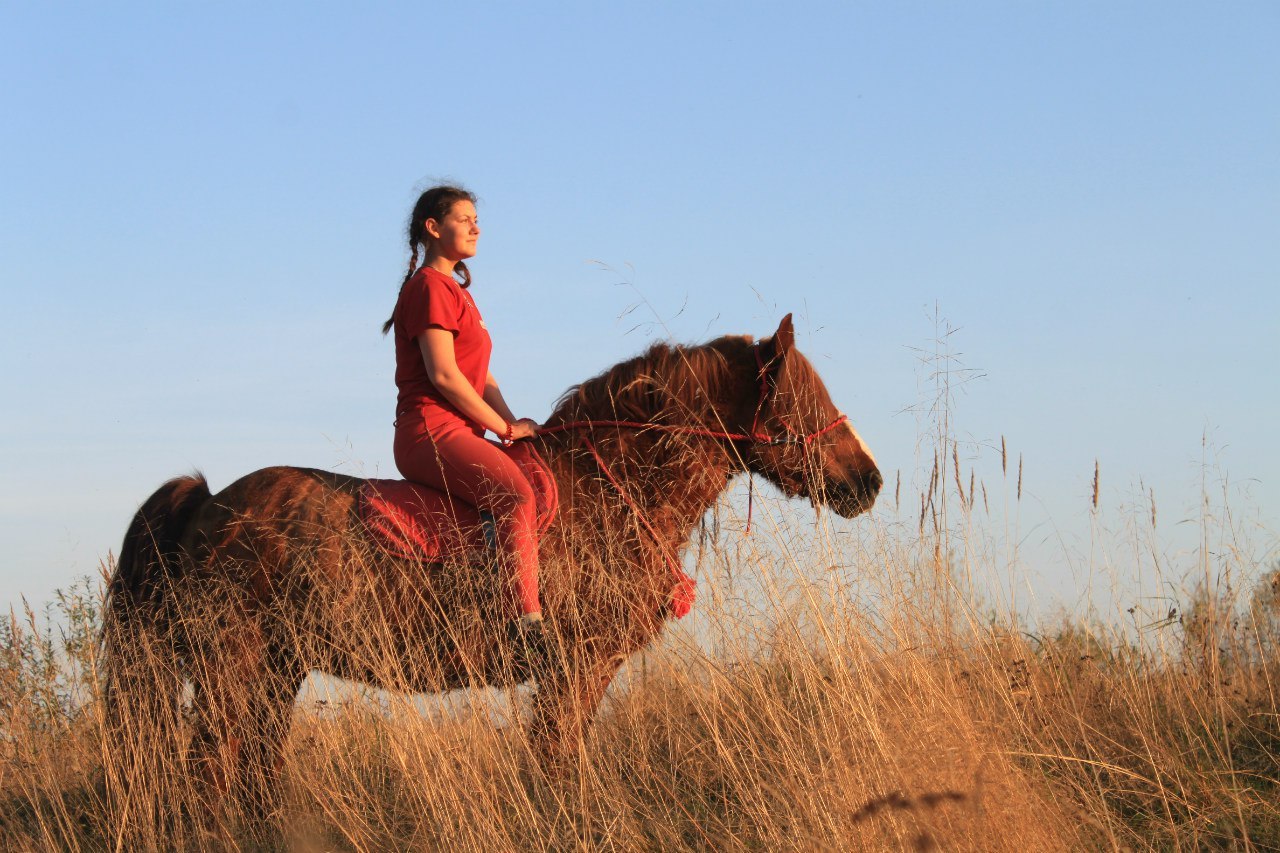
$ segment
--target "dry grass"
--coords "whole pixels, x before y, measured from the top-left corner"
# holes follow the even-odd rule
[[[216,812],[187,781],[181,744],[190,727],[179,709],[154,709],[114,727],[106,726],[97,638],[101,601],[88,581],[58,599],[45,619],[23,613],[0,625],[0,843],[12,850],[224,849],[357,850],[851,850],[1280,849],[1280,720],[1275,697],[1280,665],[1280,572],[1244,557],[1228,512],[1202,518],[1202,545],[1181,567],[1156,560],[1157,581],[1182,578],[1190,591],[1152,622],[1133,612],[1032,631],[1009,601],[1022,582],[1016,526],[1023,476],[1002,439],[997,453],[1002,484],[990,490],[971,466],[966,478],[949,423],[949,378],[944,375],[918,501],[902,499],[900,476],[873,516],[845,524],[795,522],[796,505],[775,505],[748,538],[710,518],[691,551],[702,593],[694,617],[626,666],[568,772],[548,779],[532,759],[520,720],[528,699],[525,691],[466,690],[443,698],[388,694],[351,687],[305,695],[295,710],[282,781],[283,805],[277,825],[264,829]],[[1143,575],[1157,518],[1153,495],[1111,535],[1101,521],[1097,465],[1088,506],[1097,538],[1135,556],[1112,575]],[[359,626],[376,650],[377,624]],[[1234,554],[1224,569],[1209,554]]]

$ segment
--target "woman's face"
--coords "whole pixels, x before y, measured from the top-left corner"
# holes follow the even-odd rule
[[[441,220],[427,219],[425,225],[426,231],[432,238],[432,250],[437,254],[454,262],[473,257],[476,253],[476,247],[480,231],[475,205],[467,200],[459,200],[453,204],[448,214]]]

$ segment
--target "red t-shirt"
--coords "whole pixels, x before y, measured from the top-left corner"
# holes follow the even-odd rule
[[[479,311],[471,295],[452,277],[429,267],[423,267],[417,271],[403,287],[394,312],[396,359],[395,380],[398,388],[397,427],[422,428],[437,433],[460,426],[483,433],[483,428],[468,419],[445,399],[428,376],[417,337],[428,328],[440,328],[453,333],[457,367],[479,395],[483,394],[488,373],[492,342]]]

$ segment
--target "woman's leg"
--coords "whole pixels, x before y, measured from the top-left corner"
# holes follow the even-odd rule
[[[396,465],[407,479],[440,489],[455,499],[460,499],[494,516],[501,550],[514,569],[513,599],[521,615],[541,613],[538,586],[538,549],[535,497],[531,486],[517,464],[508,457],[500,445],[482,438],[467,430],[459,429],[438,436],[396,437]]]

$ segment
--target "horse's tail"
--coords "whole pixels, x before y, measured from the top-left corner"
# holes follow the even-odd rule
[[[180,666],[184,654],[174,617],[180,614],[172,598],[173,584],[184,575],[189,559],[181,547],[183,533],[211,495],[204,477],[198,474],[170,479],[142,504],[129,526],[108,584],[102,632],[104,721],[104,765],[111,812],[122,825],[159,823],[168,806],[158,792],[166,789],[157,780],[173,777],[173,756],[183,755],[180,718],[184,679]]]
[[[212,495],[202,474],[197,473],[169,480],[145,501],[135,515],[126,533],[119,557],[108,583],[103,633],[108,699],[113,700],[144,645],[151,653],[159,651],[156,641],[168,646],[168,615],[173,609],[165,599],[174,582],[183,575],[186,558],[181,548],[182,535],[200,508]]]
[[[182,534],[200,507],[211,495],[204,475],[197,474],[175,478],[165,483],[142,504],[128,528],[108,591],[109,610],[117,616],[123,611],[158,604],[166,588],[183,573],[183,561],[180,546]]]

